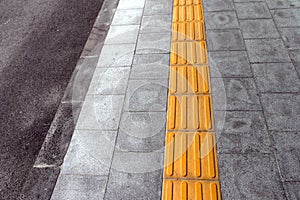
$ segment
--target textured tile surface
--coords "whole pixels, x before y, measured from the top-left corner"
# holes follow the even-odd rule
[[[235,12],[233,11],[225,11],[221,12],[206,12],[205,15],[206,29],[220,29],[235,28],[239,28],[237,17]]]
[[[129,9],[127,10],[117,10],[114,16],[114,18],[112,22],[112,25],[139,25],[141,21],[143,9]]]
[[[299,92],[300,90],[300,80],[297,75],[297,73],[294,67],[291,63],[269,63],[267,64],[253,64],[252,66],[257,87],[258,91],[263,92]]]
[[[143,8],[145,4],[145,0],[120,0],[118,5],[118,9],[120,10],[125,9],[131,9],[138,8],[142,9]]]
[[[76,129],[92,129],[99,130],[103,129],[107,130],[116,129],[118,128],[118,123],[120,119],[121,112],[124,99],[124,95],[88,95],[85,101],[77,123]]]
[[[121,119],[119,135],[117,141],[117,149],[125,151],[163,151],[165,134],[166,112],[124,112]]]
[[[290,57],[289,59],[288,53],[283,44],[282,40],[278,39],[259,39],[261,40],[256,39],[253,39],[249,40],[245,40],[246,45],[249,56],[250,62],[273,62],[271,63],[278,62],[290,62]]]
[[[163,167],[163,153],[161,152],[133,152],[119,151],[114,152],[114,156],[111,168],[115,170],[116,170],[127,173],[136,173],[134,174],[150,173],[155,172],[162,169]]]
[[[112,170],[108,184],[105,199],[119,199],[130,200],[141,197],[145,199],[161,199],[162,181],[162,170],[158,171],[146,173],[128,173],[115,170]]]
[[[166,80],[160,79],[162,80],[130,80],[129,82],[128,89],[125,101],[125,108],[123,108],[127,111],[166,111],[167,91],[167,80]]]
[[[284,43],[287,48],[292,49],[300,49],[300,28],[295,28],[296,27],[292,28],[282,28],[278,30],[281,32]]]
[[[272,10],[271,12],[276,23],[278,27],[291,27],[300,26],[300,16],[299,12],[300,8],[294,9],[288,9]]]
[[[246,51],[219,51],[217,52],[210,52],[209,55],[210,65],[210,69],[211,77],[251,77],[252,75],[249,59],[248,59]]]
[[[299,188],[300,186],[300,182],[288,182],[284,183],[286,194],[287,192],[287,197],[292,200],[295,200],[300,199],[300,192]]]
[[[89,89],[88,94],[125,94],[130,71],[130,67],[117,67],[115,68],[98,68],[95,70],[93,78]]]
[[[172,12],[172,4],[173,2],[168,0],[164,0],[158,1],[149,0],[147,1],[146,1],[144,14],[145,16],[149,16],[165,14],[171,14]]]
[[[276,155],[277,153],[279,167],[283,176],[284,180],[289,181],[300,181],[300,171],[299,167],[300,157],[299,158],[300,148],[299,144],[300,142],[300,132],[275,132],[275,131],[271,133],[271,134],[274,140],[276,149]]]
[[[289,8],[300,7],[300,2],[297,0],[266,0],[266,2],[267,2],[270,9],[276,9],[285,8]]]
[[[138,42],[136,52],[138,54],[160,53],[169,53],[170,51],[170,33],[147,33],[143,34],[140,34],[138,38]]]
[[[54,191],[52,195],[51,200],[84,200],[88,198],[88,199],[93,200],[103,199],[104,195],[105,185],[106,185],[107,177],[95,176],[91,176],[71,175],[61,175],[58,180]]]
[[[130,66],[132,63],[135,47],[135,44],[116,44],[114,45],[104,45],[98,62],[97,67],[105,67],[105,68],[117,66],[119,67],[122,66]]]
[[[283,189],[281,185],[276,163],[274,158],[272,154],[260,155],[262,154],[248,154],[244,155],[240,154],[219,154],[220,171],[221,180],[222,195],[224,199],[238,200],[243,199],[258,199],[262,200],[277,199],[285,199]]]
[[[245,2],[243,3],[235,3],[236,11],[237,11],[237,15],[239,19],[246,19],[263,18],[271,18],[271,15],[268,8],[266,3],[264,2]]]
[[[116,131],[86,131],[78,130],[74,132],[72,140],[65,158],[64,163],[61,170],[61,174],[101,175],[108,175],[111,161],[113,154],[114,147],[116,136]]]
[[[105,41],[105,44],[129,44],[136,43],[138,35],[139,29],[139,25],[119,25],[121,26],[115,25],[117,26],[111,26]]]
[[[203,1],[204,6],[204,10],[211,11],[223,11],[234,10],[234,5],[232,0],[212,0],[210,1]]]
[[[243,31],[243,36],[245,39],[250,38],[278,38],[280,37],[278,32],[272,19],[258,19],[254,20],[240,20],[241,27],[242,33]]]
[[[171,15],[156,15],[152,16],[144,16],[142,20],[140,33],[148,33],[155,32],[159,33],[164,32],[171,32],[171,22],[172,18]]]
[[[135,55],[131,71],[130,78],[131,79],[164,79],[169,77],[169,55],[167,54],[141,54],[139,55]]]
[[[222,79],[218,78],[213,78],[212,81],[213,98],[214,106],[215,110],[261,110],[261,107],[254,82],[252,78],[226,78]],[[218,87],[223,84],[224,84],[225,92],[227,93],[218,92]]]
[[[300,95],[298,94],[263,94],[262,97],[262,104],[264,109],[268,127],[270,130],[287,131],[299,131],[300,129],[300,103],[299,105],[300,99]]]
[[[209,51],[222,50],[244,50],[245,48],[242,37],[241,32],[237,29],[230,29],[228,30],[207,30],[207,39],[208,49]]]
[[[263,114],[261,111],[215,111],[215,119],[217,136],[218,146],[218,151],[221,153],[272,153],[271,142],[269,137]],[[221,122],[225,121],[225,123]]]

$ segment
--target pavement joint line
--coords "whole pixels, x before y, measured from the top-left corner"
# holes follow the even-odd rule
[[[170,74],[168,98],[164,167],[162,199],[199,199],[210,200],[221,199],[221,195],[216,144],[216,135],[214,131],[214,125],[211,88],[207,49],[203,6],[201,0],[174,0],[173,5],[172,33],[170,63]],[[202,66],[194,66],[198,64]]]

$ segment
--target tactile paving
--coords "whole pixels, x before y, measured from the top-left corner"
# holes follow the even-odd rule
[[[182,6],[187,5],[194,5],[201,4],[201,0],[174,0],[174,6],[178,6],[178,5]]]
[[[216,141],[214,133],[204,133],[206,132],[199,133],[169,132],[166,137],[165,158],[166,164],[165,162],[164,178],[183,178],[206,179],[213,179],[218,178],[218,168],[217,164],[215,143]]]
[[[196,42],[198,41],[187,41],[181,42],[175,41],[177,42],[172,42],[171,47],[171,54],[170,59],[171,65],[178,65],[195,64],[199,65],[208,63],[207,54],[207,49],[206,42],[204,41]]]
[[[164,179],[162,199],[179,200],[185,199],[206,200],[221,200],[221,193],[219,179],[218,164],[216,146],[216,137],[214,131],[213,114],[210,83],[210,79],[207,50],[205,27],[203,8],[201,0],[174,0],[173,13],[172,36],[170,60],[170,77],[167,118],[164,169]]]
[[[180,22],[197,21],[202,21],[204,18],[203,12],[203,8],[201,4],[197,4],[197,5],[176,6],[174,6],[173,15],[173,22]]]
[[[170,82],[169,93],[172,94],[208,94],[210,91],[208,68],[207,66],[171,66],[170,75]]]
[[[172,26],[172,40],[175,41],[186,41],[190,40],[195,41],[201,41],[205,40],[205,34],[204,23],[201,21],[194,21],[190,22],[185,22],[173,23]]]
[[[206,181],[183,180],[164,180],[163,187],[163,199],[166,200],[184,200],[182,199],[189,200],[221,200],[220,186],[219,182],[215,181],[210,182]]]
[[[201,96],[193,95],[183,95],[181,96],[169,96],[168,103],[168,113],[167,126],[168,130],[212,130],[212,113],[211,100],[211,96],[207,95],[199,95]]]

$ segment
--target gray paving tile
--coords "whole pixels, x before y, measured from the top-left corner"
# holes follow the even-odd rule
[[[134,59],[130,76],[131,79],[151,79],[164,78],[168,78],[169,76],[169,55],[167,54],[142,54],[140,55],[135,55]]]
[[[281,171],[281,173],[285,181],[300,181],[300,145],[299,147],[300,141],[300,132],[272,132],[272,134],[275,144],[279,167]]]
[[[172,18],[172,16],[170,15],[156,15],[152,16],[143,16],[141,25],[141,29],[140,32],[143,33],[150,33],[155,32],[159,33],[164,32],[171,32]]]
[[[271,143],[265,123],[263,113],[260,111],[215,111],[215,120],[217,136],[218,151],[221,153],[272,153]],[[225,121],[224,125],[221,121]],[[223,115],[225,112],[225,116]]]
[[[300,50],[296,51],[298,50],[294,51],[290,51],[290,56],[293,63],[298,73],[299,78],[300,76]]]
[[[125,101],[125,105],[124,109],[127,111],[166,111],[167,91],[168,87],[168,80],[166,79],[163,79],[159,80],[130,80],[129,83]]]
[[[76,129],[83,129],[106,130],[117,129],[119,125],[119,122],[122,108],[124,99],[124,95],[87,95],[77,123]]]
[[[265,0],[233,0],[233,2],[237,2],[241,3],[248,2],[265,2]]]
[[[285,190],[287,194],[288,199],[291,200],[296,200],[300,199],[300,189],[299,191],[300,186],[300,182],[285,182],[284,185]]]
[[[246,51],[219,51],[217,52],[209,52],[210,68],[211,77],[252,77],[252,73],[249,61],[247,55]]]
[[[98,68],[95,70],[93,78],[89,89],[88,94],[125,94],[127,86],[127,84],[129,76],[130,68],[128,67],[119,67],[114,68]]]
[[[169,53],[170,51],[170,45],[171,37],[171,33],[148,33],[146,34],[140,34],[138,38],[138,42],[136,52],[136,54],[140,54],[159,53]]]
[[[127,44],[136,43],[138,35],[139,29],[139,25],[121,25],[117,26],[117,25],[115,26],[111,26],[105,41],[105,44],[122,44],[126,43]]]
[[[163,169],[164,156],[162,152],[122,152],[116,151],[114,154],[112,165],[112,169],[120,171],[127,173],[147,173],[152,172]]]
[[[120,128],[117,140],[116,149],[123,151],[156,151],[163,152],[164,146],[165,130],[166,116],[166,112],[124,112],[121,118]]]
[[[283,44],[282,40],[278,39],[252,39],[250,40],[245,40],[247,51],[248,49],[248,53],[250,61],[250,62],[254,63],[259,62],[273,62],[271,63],[278,62],[290,62],[290,57],[289,59],[288,53]]]
[[[207,39],[208,49],[209,51],[222,50],[244,50],[245,48],[241,33],[241,31],[237,29],[229,29],[227,30],[207,30]]]
[[[241,27],[242,33],[243,31],[243,36],[245,39],[250,38],[279,38],[280,36],[278,32],[272,19],[259,19],[254,20],[240,20]]]
[[[164,0],[158,1],[147,0],[145,6],[144,10],[144,14],[145,16],[147,15],[151,16],[156,15],[168,14],[172,14],[172,12],[173,2],[168,0]]]
[[[212,78],[211,80],[213,92],[213,103],[215,110],[261,110],[261,108],[257,94],[256,89],[254,82],[252,78]],[[223,85],[226,93],[220,92],[219,89]]]
[[[118,66],[131,66],[135,49],[135,44],[117,44],[113,45],[104,45],[101,52],[100,57],[98,62],[97,67],[105,67],[105,68]]]
[[[297,0],[266,0],[266,2],[267,2],[270,9],[276,9],[285,8],[289,8],[300,7],[300,2]]]
[[[206,29],[218,29],[235,28],[239,28],[239,25],[237,19],[236,13],[233,11],[223,11],[221,12],[205,12],[205,23]]]
[[[105,199],[121,199],[125,200],[140,199],[161,199],[162,181],[162,171],[158,171],[146,173],[130,173],[120,172],[113,169],[109,179]]]
[[[234,5],[232,0],[205,0],[204,2],[203,0],[204,10],[211,11],[223,11],[234,10]]]
[[[300,92],[300,81],[297,75],[297,73],[294,67],[291,63],[271,63],[267,64],[253,64],[252,66],[257,86],[257,89],[261,92]]]
[[[245,199],[258,200],[268,200],[273,199],[280,200],[285,199],[283,188],[281,184],[276,163],[274,158],[271,153],[266,155],[258,154],[248,154],[244,155],[240,154],[219,154],[219,163],[222,195],[224,199],[237,200]]]
[[[74,132],[74,133],[67,153],[61,170],[61,174],[70,174],[93,175],[108,175],[111,162],[113,154],[114,146],[117,134],[116,131],[88,131],[78,130]]]
[[[96,200],[103,199],[105,187],[107,179],[107,177],[95,176],[91,176],[69,175],[61,175],[58,180],[56,186],[52,195],[51,200],[85,200],[87,199],[92,200]]]
[[[262,101],[262,105],[264,109],[265,116],[269,130],[288,131],[299,131],[300,129],[300,103],[299,105],[300,99],[300,95],[298,94],[263,94],[261,99]]]
[[[300,28],[280,28],[279,31],[281,32],[285,46],[290,49],[300,49]]]
[[[145,0],[120,0],[117,8],[119,10],[123,9],[127,9],[142,8],[140,9],[144,8],[145,2]]]
[[[114,16],[112,23],[112,25],[138,25],[141,23],[142,13],[143,13],[143,9],[130,9],[126,10],[117,10]]]
[[[248,19],[265,18],[271,18],[271,15],[268,8],[266,3],[264,2],[246,2],[242,3],[235,3],[236,10],[238,18],[241,19]]]
[[[300,9],[298,8],[299,9],[293,8],[295,9],[288,9],[272,10],[271,12],[275,21],[278,27],[291,27],[300,26]]]

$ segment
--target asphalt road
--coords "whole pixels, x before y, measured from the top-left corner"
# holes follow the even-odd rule
[[[0,0],[0,123],[0,199],[16,199],[40,149],[71,75],[102,4],[102,0]]]

